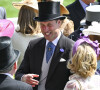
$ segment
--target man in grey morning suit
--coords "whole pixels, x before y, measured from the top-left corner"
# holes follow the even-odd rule
[[[11,43],[11,39],[8,37],[4,36],[2,37],[1,35],[0,40],[0,90],[33,90],[31,86],[32,85],[29,85],[26,83],[19,81],[13,79],[13,75],[14,75],[17,69],[17,62],[19,54],[19,51],[18,50],[14,50]]]

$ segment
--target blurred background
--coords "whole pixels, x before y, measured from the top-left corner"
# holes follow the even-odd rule
[[[13,7],[12,2],[19,2],[23,0],[0,0],[0,6],[2,6],[6,9],[7,17],[8,18],[18,17],[18,14],[19,10],[17,10],[17,9]],[[70,4],[76,0],[64,0],[64,4],[63,2],[64,6],[66,6]]]

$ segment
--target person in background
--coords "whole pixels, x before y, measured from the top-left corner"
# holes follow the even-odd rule
[[[36,90],[63,90],[66,83],[67,80],[68,82],[68,78],[70,74],[69,70],[66,67],[66,62],[68,61],[70,53],[74,43],[72,40],[66,37],[62,34],[60,29],[59,29],[61,25],[62,21],[63,20],[67,17],[60,15],[60,2],[54,2],[50,1],[52,2],[40,2],[38,3],[39,11],[39,16],[33,19],[39,22],[40,22],[41,32],[43,33],[44,37],[35,40],[31,40],[27,48],[25,53],[24,58],[20,66],[15,75],[15,78],[24,82],[28,83],[33,86],[33,89]]]
[[[74,32],[74,24],[72,20],[70,20],[66,17],[62,22],[61,29],[63,34],[68,37],[70,34]]]
[[[33,20],[33,18],[37,16],[38,12],[38,5],[36,1],[34,0],[30,0],[28,1],[26,0],[22,3],[21,1],[22,5],[22,6],[19,4],[17,3],[13,5],[15,6],[17,5],[16,9],[17,8],[20,8],[18,18],[18,23],[19,27],[15,28],[15,30],[14,34],[12,38],[12,43],[14,48],[19,50],[21,53],[20,58],[19,56],[18,66],[18,68],[23,59],[25,51],[27,47],[30,40],[42,37],[43,36],[41,32],[40,25],[38,22]],[[26,3],[24,2],[27,1]],[[19,5],[19,7],[17,6]]]
[[[99,41],[95,43],[100,43],[100,29],[99,31],[100,27],[100,21],[99,23],[97,22],[92,22],[92,25],[88,27],[88,28],[83,30],[82,32],[84,35],[88,35],[91,40],[93,41],[97,40]],[[96,74],[99,74],[100,76],[100,51],[99,53],[98,51],[99,55],[97,58],[97,69]],[[99,46],[100,48],[100,45]]]
[[[69,13],[69,17],[74,23],[74,30],[77,30],[78,29],[80,25],[80,21],[85,17],[86,11],[86,7],[88,7],[90,3],[92,3],[96,1],[97,0],[74,0],[76,1],[71,4],[65,7],[68,9],[68,10],[70,14]]]
[[[34,35],[40,33],[41,33],[40,27],[38,22],[34,21],[33,18],[37,16],[38,12],[38,9],[36,8],[38,8],[37,4],[35,5],[30,6],[32,5],[23,5],[20,10],[19,13],[18,20],[19,30],[17,27],[16,32],[20,32],[24,34],[29,34]]]
[[[91,5],[93,6],[88,6],[86,9],[86,16],[82,21],[81,19],[80,26],[78,29],[68,36],[68,38],[73,39],[71,40],[77,41],[80,36],[80,35],[84,29],[85,29],[92,25],[92,22],[95,21],[100,22],[100,8],[99,10],[100,6],[100,5]]]
[[[4,7],[0,7],[0,19],[6,19],[6,9]]]
[[[96,70],[97,66],[97,56],[99,56],[100,54],[100,49],[98,44],[100,44],[96,41],[92,41],[88,38],[90,37],[82,36],[75,42],[75,43],[73,47],[72,54],[72,59],[68,62],[67,66],[73,74],[73,76],[72,74],[69,78],[69,81],[67,82],[65,87],[64,90],[100,90],[100,75],[95,75]]]
[[[23,82],[19,81],[13,79],[13,75],[14,75],[17,69],[17,62],[19,55],[20,54],[18,50],[14,50],[12,46],[11,39],[10,37],[6,36],[1,36],[0,39],[0,90],[33,90],[31,85],[28,84]]]

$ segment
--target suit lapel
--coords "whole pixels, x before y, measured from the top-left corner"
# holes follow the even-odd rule
[[[36,59],[35,63],[36,71],[37,74],[41,74],[41,69],[44,55],[45,47],[46,40],[44,38],[39,42],[40,43],[36,45],[38,46],[36,46],[34,51],[36,51],[38,52],[34,52],[37,54],[34,54],[39,56],[36,56],[36,57],[35,61]],[[37,50],[38,50],[39,51],[37,51]]]
[[[59,62],[61,57],[63,56],[64,52],[61,52],[60,50],[61,48],[65,50],[65,49],[62,44],[63,44],[62,41],[64,40],[63,37],[64,39],[63,34],[58,42],[57,46],[56,46],[54,54],[52,58],[52,59],[49,70],[47,78],[47,82],[53,74],[57,65]]]

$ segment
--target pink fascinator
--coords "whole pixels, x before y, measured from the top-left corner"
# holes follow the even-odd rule
[[[11,38],[13,36],[14,30],[14,25],[10,20],[4,19],[0,19],[0,37],[3,36],[7,36]]]
[[[93,46],[93,48],[95,51],[98,57],[100,53],[100,51],[99,44],[97,40],[93,41],[90,40],[88,36],[83,36],[81,35],[80,37],[75,43],[73,47],[73,53],[72,54],[74,55],[76,53],[78,46],[85,42],[88,43],[92,48]]]

